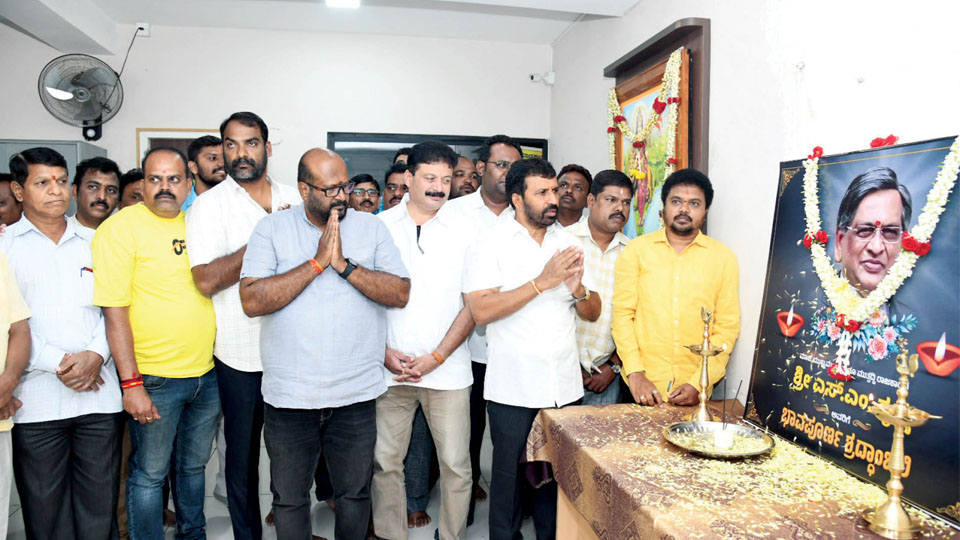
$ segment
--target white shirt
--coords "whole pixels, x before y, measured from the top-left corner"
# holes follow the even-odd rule
[[[562,283],[551,289],[545,290],[515,313],[486,325],[487,363],[484,398],[502,404],[532,408],[563,406],[584,396],[575,331],[576,312],[571,291]],[[464,292],[495,288],[506,292],[522,286],[533,287],[528,282],[537,277],[556,251],[579,245],[576,239],[557,223],[547,228],[542,244],[538,244],[515,218],[498,222],[493,231],[469,247],[464,270]],[[594,289],[590,272],[586,267],[581,282],[588,289]]]
[[[108,414],[122,411],[122,401],[117,372],[111,357],[105,331],[105,321],[100,307],[93,305],[94,279],[91,246],[94,230],[86,227],[76,227],[69,219],[64,233],[57,244],[38,230],[24,215],[19,221],[9,226],[0,240],[0,251],[5,253],[16,276],[20,290],[30,309],[31,351],[29,362],[13,394],[24,403],[13,419],[18,424],[61,420],[94,413]],[[78,392],[64,385],[56,375],[56,370],[66,354],[78,353],[87,350],[98,353],[104,360],[99,373],[104,382],[98,391]]]
[[[254,227],[268,213],[230,176],[197,198],[187,213],[186,220],[186,231],[188,251],[191,267],[210,263],[217,259],[234,253],[247,245]],[[214,345],[214,355],[227,366],[240,371],[255,372],[263,370],[260,357],[260,323],[258,318],[250,318],[243,313],[239,292],[238,282],[212,296],[216,317],[217,333]],[[301,203],[302,199],[295,188],[277,183],[267,178],[271,191],[271,209],[274,213],[284,207]]]
[[[85,229],[90,231],[91,237],[94,232],[95,234],[95,229],[87,227],[80,222],[76,216],[77,215],[72,215],[67,218],[67,221],[73,224],[76,228],[81,229]]]
[[[468,221],[447,204],[443,205],[435,216],[418,228],[408,213],[409,196],[405,195],[403,201],[394,207],[377,215],[388,229],[410,275],[411,287],[408,302],[404,308],[387,308],[387,346],[415,358],[422,355],[428,355],[436,349],[463,307],[462,292],[463,263],[466,250],[474,235]],[[469,351],[465,341],[445,359],[444,363],[428,374],[418,383],[398,383],[392,380],[396,375],[383,367],[385,381],[388,386],[403,384],[439,390],[455,390],[469,387],[473,382]]]
[[[481,196],[480,190],[470,194],[450,201],[446,205],[463,217],[471,224],[475,234],[475,238],[482,237],[495,226],[500,219],[513,219],[515,215],[513,208],[509,206],[499,215],[496,214],[487,207]],[[477,326],[469,336],[467,342],[472,361],[483,364],[487,363],[486,336],[486,326]]]

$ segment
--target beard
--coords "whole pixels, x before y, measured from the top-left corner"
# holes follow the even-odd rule
[[[694,232],[696,229],[694,222],[689,216],[683,215],[688,221],[684,223],[678,223],[677,220],[681,215],[677,215],[671,222],[669,226],[672,231],[677,234],[683,236],[689,235]]]
[[[223,168],[217,168],[212,171],[213,175],[209,177],[205,176],[203,172],[198,169],[197,178],[199,180],[206,185],[211,187],[220,183],[223,179],[217,179],[215,175],[219,172],[226,171],[225,167]],[[259,178],[259,174],[258,176],[255,178]]]
[[[252,182],[262,177],[266,169],[267,163],[266,155],[264,154],[259,162],[252,159],[244,157],[238,158],[229,163],[224,162],[224,166],[227,173],[235,180],[242,183],[247,182]],[[241,172],[236,169],[243,164],[250,166],[247,172]]]
[[[346,215],[347,204],[346,201],[337,201],[330,204],[330,206],[324,209],[321,203],[311,196],[307,200],[307,210],[322,223],[326,223],[334,210],[338,211],[338,218],[342,222]]]
[[[557,217],[556,213],[558,210],[558,205],[548,205],[538,212],[525,201],[524,202],[524,208],[525,214],[530,222],[541,227],[548,227],[552,225],[556,222]],[[553,216],[547,216],[546,214],[551,210],[555,212]]]

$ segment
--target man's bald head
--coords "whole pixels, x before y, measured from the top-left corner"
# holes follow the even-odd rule
[[[298,181],[316,185],[319,179],[332,177],[348,179],[347,167],[343,159],[336,153],[330,150],[323,148],[313,148],[304,153],[299,161],[298,170]],[[335,182],[330,185],[335,185],[341,182]]]
[[[306,205],[308,213],[320,224],[325,224],[332,210],[338,211],[339,220],[345,218],[349,194],[352,190],[345,162],[339,155],[327,149],[315,148],[304,153],[300,160],[298,168],[298,181],[299,191]]]

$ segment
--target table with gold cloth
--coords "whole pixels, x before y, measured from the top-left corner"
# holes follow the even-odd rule
[[[771,455],[737,461],[707,459],[691,455],[663,440],[662,428],[679,421],[695,408],[667,405],[657,408],[634,405],[610,405],[541,410],[530,433],[526,450],[526,460],[551,462],[558,485],[557,539],[728,539],[877,539],[859,517],[860,512],[885,500],[886,492],[849,474],[833,464],[803,451],[799,446],[778,438]],[[926,516],[920,517],[924,538],[960,538],[956,530]],[[712,403],[710,409],[720,416],[719,403]]]

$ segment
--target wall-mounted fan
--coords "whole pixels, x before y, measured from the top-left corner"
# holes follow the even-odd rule
[[[82,54],[69,54],[57,58],[48,63],[41,72],[38,83],[40,98],[45,108],[58,119],[70,125],[81,127],[85,140],[98,140],[101,135],[101,126],[116,115],[122,105],[123,97],[123,89],[118,74],[104,62],[96,58]]]

